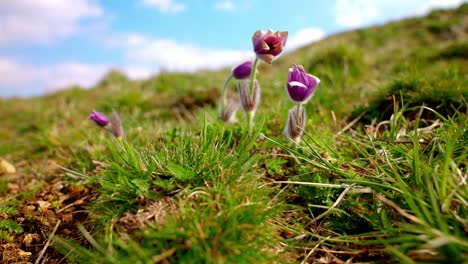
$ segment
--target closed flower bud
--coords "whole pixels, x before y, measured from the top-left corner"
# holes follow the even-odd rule
[[[305,109],[304,107],[300,107],[299,112],[298,114],[298,105],[289,110],[285,128],[284,133],[285,137],[294,142],[299,143],[301,139],[306,123],[306,114]]]
[[[226,105],[220,104],[219,112],[219,116],[222,121],[226,123],[232,123],[236,121],[236,113],[239,107],[239,106],[238,102],[231,98],[230,98],[226,101]]]
[[[232,72],[233,77],[238,80],[246,79],[250,77],[252,69],[253,66],[251,61],[247,61],[243,63],[234,68]]]
[[[273,60],[282,52],[287,40],[288,36],[288,32],[286,31],[281,32],[277,31],[275,34],[271,29],[266,32],[261,30],[257,30],[253,35],[252,39],[254,50],[258,58],[269,64],[271,64]]]
[[[109,120],[104,114],[94,111],[93,110],[89,116],[89,117],[95,124],[101,127],[104,127],[108,125],[110,121]]]
[[[308,101],[312,96],[316,88],[320,81],[320,79],[312,75],[305,72],[302,66],[298,66],[294,64],[289,70],[288,79],[286,86],[287,93],[291,100],[297,103],[304,103]]]
[[[124,134],[121,120],[118,114],[115,110],[112,111],[111,120],[111,126],[110,131],[114,136],[115,137],[119,139],[123,138]]]
[[[242,108],[245,113],[255,113],[256,110],[260,102],[260,87],[257,80],[255,80],[254,85],[254,90],[252,98],[251,99],[250,92],[250,81],[245,80],[243,81],[239,81],[238,84],[239,99],[241,103]]]

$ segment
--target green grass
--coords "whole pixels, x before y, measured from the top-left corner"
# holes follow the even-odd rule
[[[393,22],[386,25],[341,33],[281,57],[271,65],[260,64],[258,77],[262,88],[262,101],[256,117],[254,131],[247,133],[242,114],[238,114],[239,123],[226,126],[217,121],[217,97],[229,70],[188,74],[163,73],[145,81],[133,81],[116,71],[109,73],[90,91],[78,87],[37,98],[0,100],[0,114],[3,118],[0,128],[0,156],[15,165],[18,173],[0,177],[0,259],[5,262],[17,259],[34,262],[45,247],[45,259],[75,263],[311,263],[321,262],[462,263],[468,261],[467,220],[468,195],[466,185],[468,146],[466,45],[467,4],[453,10],[431,12],[428,16]],[[290,144],[282,135],[288,109],[293,106],[286,96],[284,86],[291,63],[303,64],[305,69],[322,80],[313,98],[306,106],[308,117],[305,135],[300,145]],[[117,109],[122,119],[126,137],[118,141],[87,119],[92,109],[105,113]],[[44,247],[50,237],[52,244]],[[52,206],[44,209],[45,201]],[[52,236],[56,223],[59,227]]]
[[[94,177],[84,177],[87,184],[99,184],[99,198],[90,206],[97,219],[92,228],[106,231],[99,242],[93,241],[95,252],[82,249],[72,256],[79,263],[90,261],[88,256],[93,255],[91,263],[100,260],[110,263],[148,263],[164,252],[170,252],[166,259],[183,263],[217,262],[247,263],[272,260],[272,249],[264,246],[275,240],[275,227],[267,223],[279,212],[274,206],[266,206],[272,190],[260,187],[263,181],[259,174],[252,167],[258,162],[259,156],[250,152],[258,134],[250,136],[243,134],[238,139],[233,131],[229,131],[218,125],[212,126],[206,125],[196,137],[191,134],[182,133],[174,138],[169,135],[174,145],[168,146],[153,144],[147,149],[135,149],[127,143],[113,140],[106,150],[113,154],[105,161],[109,168]],[[130,212],[134,213],[134,218],[138,218],[139,208],[159,202],[159,207],[151,207],[160,212],[147,212],[164,215],[157,222],[143,221],[139,230],[134,232],[132,237],[123,237],[118,235],[122,230],[134,228],[131,223],[123,224],[123,214]],[[66,253],[73,246],[62,240],[62,250]]]

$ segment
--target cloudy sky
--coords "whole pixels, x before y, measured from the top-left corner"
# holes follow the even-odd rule
[[[41,95],[74,84],[90,88],[111,69],[118,69],[134,79],[145,78],[162,70],[191,72],[201,69],[216,69],[222,67],[232,67],[245,59],[253,57],[251,36],[258,29],[269,29],[289,31],[287,49],[291,50],[329,35],[350,29],[382,23],[404,17],[422,15],[434,8],[447,8],[459,6],[465,0],[335,0],[331,1],[307,0],[161,0],[140,0],[126,1],[104,0],[0,0],[0,97]]]

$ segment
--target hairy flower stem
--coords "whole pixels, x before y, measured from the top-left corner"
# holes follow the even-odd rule
[[[254,83],[256,78],[257,66],[259,62],[259,58],[257,57],[256,57],[253,64],[251,73],[250,84],[250,98],[252,98],[254,93]]]
[[[303,129],[303,127],[301,127],[301,113],[302,103],[298,103],[297,105],[297,109],[296,116],[297,116],[296,121],[297,127],[299,127],[302,131]],[[294,142],[293,146],[297,151],[299,149],[299,145],[301,145],[297,142]],[[300,161],[296,159],[296,161],[298,164],[302,164],[301,163]]]
[[[297,108],[297,110],[296,114],[297,118],[296,122],[297,120],[297,124],[300,128],[300,117],[299,119],[301,111],[302,103],[298,103]]]
[[[224,83],[223,90],[221,96],[222,96],[221,99],[222,108],[224,109],[226,107],[227,103],[227,93],[228,85],[230,81],[233,77],[232,73],[226,80]]]
[[[253,126],[254,114],[254,112],[247,112],[247,120],[248,124],[247,122],[248,133],[251,134]]]

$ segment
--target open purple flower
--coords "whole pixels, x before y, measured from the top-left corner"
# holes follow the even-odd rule
[[[288,35],[288,31],[281,31],[274,32],[270,29],[266,32],[261,30],[257,30],[253,35],[252,39],[254,50],[258,58],[269,64],[271,64],[274,58],[282,52],[287,40]]]
[[[304,103],[308,101],[312,96],[315,89],[319,83],[320,79],[310,74],[306,73],[301,65],[298,66],[294,64],[289,70],[288,81],[286,85],[287,92],[291,100],[297,103]]]
[[[243,63],[234,68],[232,72],[233,77],[238,80],[246,79],[250,77],[253,65],[251,61],[247,61]]]
[[[90,119],[95,122],[98,126],[103,127],[107,126],[108,125],[110,121],[109,120],[104,114],[94,111],[93,110],[89,116]]]

